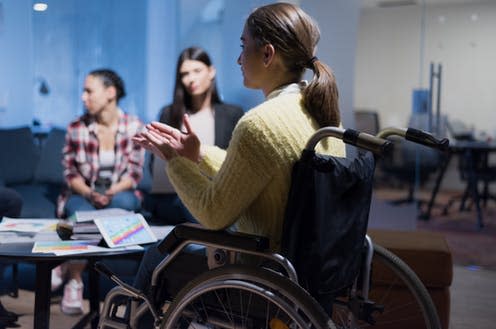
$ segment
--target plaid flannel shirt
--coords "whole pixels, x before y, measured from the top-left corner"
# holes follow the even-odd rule
[[[96,133],[96,122],[91,116],[85,114],[69,125],[66,133],[62,164],[64,169],[63,174],[67,184],[76,177],[82,177],[87,185],[93,188],[98,177],[99,169],[99,142]],[[117,182],[126,177],[130,178],[134,183],[134,188],[136,188],[143,175],[144,156],[145,150],[140,146],[132,142],[132,137],[143,130],[143,124],[137,117],[125,113],[119,109],[119,117],[115,143],[115,158],[116,160],[111,178],[112,184]],[[62,218],[65,204],[71,193],[70,189],[68,188],[58,197],[57,215]],[[137,197],[141,199],[142,195],[140,191],[134,190]]]

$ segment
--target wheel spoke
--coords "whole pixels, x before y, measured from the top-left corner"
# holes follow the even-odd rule
[[[226,307],[226,306],[220,297],[217,291],[214,291],[214,293],[216,297],[217,301],[222,308],[223,311],[226,315],[228,319],[228,320],[233,326],[234,328],[234,323],[232,317],[230,317],[230,314]]]
[[[201,320],[197,322],[192,321],[190,327],[225,329],[277,328],[290,329],[306,329],[329,328],[330,322],[317,303],[300,287],[288,279],[278,274],[256,268],[250,268],[242,266],[232,266],[213,270],[205,273],[190,283],[178,294],[169,308],[161,328],[188,328],[178,324],[184,324],[184,317],[189,321],[194,317]],[[195,305],[192,309],[191,305]]]

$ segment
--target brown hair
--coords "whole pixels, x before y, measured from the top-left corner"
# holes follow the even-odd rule
[[[314,74],[313,78],[303,92],[303,101],[307,110],[321,127],[326,126],[338,126],[340,122],[340,116],[338,98],[338,90],[335,78],[330,68],[316,57],[314,53],[320,37],[320,31],[315,21],[299,7],[288,3],[276,3],[260,7],[251,13],[246,22],[247,28],[259,47],[269,43],[279,52],[289,72],[294,74],[295,80],[301,79],[306,68],[313,70]]]

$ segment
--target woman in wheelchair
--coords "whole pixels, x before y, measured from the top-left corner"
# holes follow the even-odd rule
[[[299,159],[307,141],[320,128],[326,126],[340,126],[340,114],[338,106],[338,90],[332,70],[316,56],[316,48],[320,33],[316,22],[299,7],[286,3],[276,3],[257,8],[247,17],[241,37],[241,53],[237,61],[241,68],[244,85],[249,88],[262,90],[266,100],[245,114],[237,124],[228,148],[224,151],[216,147],[200,145],[199,139],[192,129],[187,115],[183,117],[185,132],[159,122],[152,122],[146,126],[146,131],[135,137],[134,141],[167,161],[166,171],[179,196],[193,216],[206,228],[216,230],[234,227],[238,231],[269,237],[271,251],[279,251],[285,207],[290,186],[292,166]],[[143,258],[135,283],[136,288],[147,291],[153,269],[165,257],[154,248],[150,248]],[[331,138],[317,147],[318,152],[340,157],[345,157],[345,147],[342,140]],[[301,80],[307,69],[313,71],[313,78],[309,83]],[[193,263],[185,261],[184,266],[195,267]],[[204,261],[199,264],[200,270],[207,267]]]

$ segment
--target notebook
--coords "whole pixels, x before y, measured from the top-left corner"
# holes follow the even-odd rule
[[[90,222],[99,217],[107,217],[120,215],[131,214],[135,214],[132,212],[124,209],[116,208],[103,208],[105,209],[78,211],[74,213],[75,221],[79,223],[82,222]]]
[[[156,242],[157,239],[145,219],[141,214],[130,213],[130,214],[96,218],[94,221],[100,232],[105,242],[109,248],[144,244]]]

